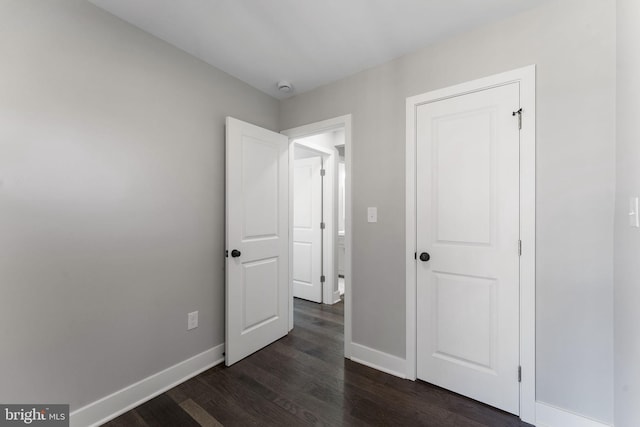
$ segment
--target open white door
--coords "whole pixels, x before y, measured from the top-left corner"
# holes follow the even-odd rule
[[[226,123],[226,322],[225,360],[227,367],[287,334],[288,330],[288,300],[289,296],[288,275],[288,138],[280,134],[228,117]]]
[[[322,269],[322,231],[321,227],[322,215],[322,160],[320,156],[295,160],[293,184],[294,188],[293,249],[293,296],[319,303],[322,303],[322,285],[321,281]]]

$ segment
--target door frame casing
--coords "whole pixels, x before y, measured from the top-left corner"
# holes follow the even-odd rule
[[[292,235],[293,224],[292,219],[292,212],[293,206],[291,197],[293,189],[291,179],[293,163],[293,149],[294,140],[335,130],[344,129],[345,135],[345,167],[346,171],[345,182],[345,281],[344,308],[344,351],[346,359],[351,357],[352,337],[352,301],[351,284],[353,279],[352,274],[351,250],[352,246],[352,189],[351,184],[352,142],[352,114],[345,115],[281,131],[280,133],[289,137],[290,173],[289,187],[290,201],[289,231]],[[292,284],[293,274],[292,263],[289,263],[289,330],[293,329],[293,295]],[[292,260],[292,241],[290,237],[289,256]],[[334,242],[337,246],[337,220],[336,222]],[[334,259],[334,272],[337,276],[337,263]]]
[[[520,95],[520,108],[522,108],[522,128],[520,132],[520,239],[522,243],[522,253],[520,259],[520,300],[519,315],[520,325],[519,332],[520,336],[519,353],[522,372],[520,387],[520,418],[527,423],[535,423],[535,143],[536,139],[535,132],[535,64],[525,67],[418,95],[406,98],[406,203],[405,207],[406,221],[406,378],[416,380],[417,362],[417,312],[416,301],[417,279],[415,253],[419,251],[416,241],[416,166],[416,114],[417,106],[513,83],[519,83]]]

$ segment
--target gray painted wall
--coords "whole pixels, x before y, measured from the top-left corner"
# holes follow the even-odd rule
[[[537,68],[537,399],[608,423],[613,420],[613,216],[615,171],[615,2],[599,0],[564,0],[548,4],[514,18],[476,30],[280,103],[280,127],[284,129],[345,114],[353,113],[353,341],[403,358],[405,354],[404,194],[405,97],[535,63]],[[366,206],[378,206],[378,224],[366,222]]]
[[[224,115],[230,115],[276,130],[278,111],[277,101],[81,0],[0,0],[0,237],[0,343],[0,403],[70,402],[72,410],[224,342]],[[200,327],[186,332],[188,311],[199,310]]]
[[[631,427],[640,426],[640,229],[629,228],[628,216],[629,200],[631,196],[640,197],[640,129],[637,124],[640,116],[640,53],[638,46],[640,39],[640,3],[636,0],[617,0],[617,65],[617,192],[615,226],[615,405],[615,426],[620,427]]]

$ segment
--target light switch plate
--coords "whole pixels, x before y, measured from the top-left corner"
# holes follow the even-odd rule
[[[376,223],[377,221],[377,208],[375,207],[368,207],[368,213],[367,218],[369,223]]]
[[[639,197],[631,197],[629,201],[629,225],[634,228],[640,228],[639,207]]]

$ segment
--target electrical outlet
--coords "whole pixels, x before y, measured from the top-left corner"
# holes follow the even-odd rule
[[[198,311],[193,311],[195,312],[188,313],[188,330],[190,330],[198,327]]]

